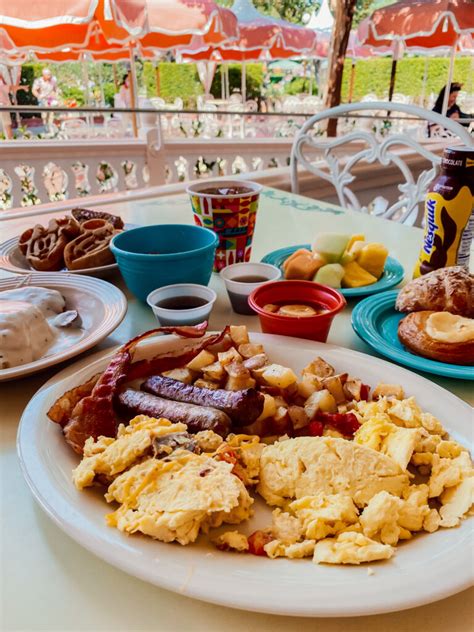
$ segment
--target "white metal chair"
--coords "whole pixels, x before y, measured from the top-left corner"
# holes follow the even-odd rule
[[[435,175],[442,158],[414,136],[400,133],[391,134],[389,112],[406,114],[418,118],[426,130],[429,122],[449,131],[451,137],[471,147],[474,143],[468,131],[455,121],[434,112],[411,105],[386,102],[372,102],[341,105],[319,113],[307,120],[297,135],[292,147],[290,166],[292,191],[298,194],[298,165],[333,185],[337,194],[339,202],[343,207],[360,212],[375,212],[371,209],[378,208],[377,214],[382,217],[410,224],[415,224],[428,185]],[[398,186],[400,197],[392,204],[385,200],[383,204],[363,206],[349,186],[357,179],[354,173],[359,163],[378,163],[384,166],[395,166],[401,172],[401,181]],[[369,131],[361,127],[360,118],[351,132],[333,138],[322,136],[321,122],[338,117],[347,117],[360,112],[377,112],[387,114],[387,118],[382,121],[386,124],[382,130]],[[414,150],[430,162],[432,167],[423,171],[416,177],[403,159],[403,150]]]
[[[89,126],[85,120],[78,118],[71,118],[65,120],[61,122],[60,128],[66,138],[71,139],[86,138],[89,136],[90,130]]]

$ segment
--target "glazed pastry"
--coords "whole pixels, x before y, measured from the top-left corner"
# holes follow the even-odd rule
[[[75,208],[70,211],[74,219],[81,224],[89,220],[94,219],[102,219],[113,225],[112,226],[116,229],[123,229],[124,225],[123,220],[118,216],[110,214],[105,212],[99,211],[94,211],[89,209]]]
[[[474,319],[466,318],[446,312],[423,311],[411,312],[401,320],[398,327],[398,336],[403,345],[415,354],[446,363],[465,365],[474,365]]]
[[[42,271],[57,271],[64,267],[64,250],[69,241],[78,235],[80,231],[79,224],[72,218],[51,219],[46,229],[39,224],[23,233],[19,238],[18,247],[29,263],[35,270]]]
[[[416,312],[421,310],[444,311],[468,317],[474,317],[474,277],[460,265],[455,267],[441,268],[411,281],[399,292],[396,303],[396,310],[404,312]]]
[[[81,234],[72,241],[68,243],[64,251],[64,258],[67,268],[71,270],[85,269],[107,265],[114,263],[114,258],[109,246],[110,241],[115,234],[120,231],[114,229],[113,225],[102,219],[94,219],[84,222],[81,226],[82,230]]]

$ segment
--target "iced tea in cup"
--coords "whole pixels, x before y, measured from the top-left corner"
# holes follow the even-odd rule
[[[250,261],[252,243],[260,194],[262,186],[255,182],[240,180],[222,180],[204,181],[190,185],[187,190],[190,196],[195,222],[198,226],[202,226],[212,230],[220,237],[215,256],[214,271],[219,271],[225,267],[235,263]]]

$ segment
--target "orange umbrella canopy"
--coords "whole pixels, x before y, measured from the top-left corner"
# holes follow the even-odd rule
[[[0,0],[0,25],[16,49],[30,49],[42,51],[58,51],[66,47],[79,48],[88,48],[92,38],[98,34],[106,39],[109,45],[139,40],[144,47],[166,49],[190,44],[195,35],[202,36],[207,44],[214,44],[237,37],[237,21],[232,12],[219,6],[212,0],[49,0],[30,2],[23,0]]]
[[[225,42],[219,47],[207,47],[203,41],[194,40],[193,46],[182,51],[183,57],[196,60],[219,59],[229,61],[254,61],[267,57],[278,59],[293,57],[304,54],[310,54],[315,50],[317,36],[313,30],[275,18],[263,15],[256,9],[250,0],[235,0],[231,9],[238,19],[239,37],[235,41]]]
[[[377,46],[395,41],[404,41],[411,47],[433,48],[454,46],[462,34],[474,33],[474,4],[472,0],[402,0],[391,5],[378,9],[359,26],[358,35],[361,42],[372,46]]]

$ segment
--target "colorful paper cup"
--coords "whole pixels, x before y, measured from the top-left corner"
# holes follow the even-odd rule
[[[195,223],[200,226],[213,230],[219,237],[219,242],[216,252],[214,270],[219,271],[229,265],[240,262],[248,262],[250,257],[260,193],[262,189],[261,185],[254,182],[242,180],[217,180],[213,181],[203,181],[189,186],[187,190],[191,200]],[[226,189],[234,190],[239,188],[245,190],[241,192],[227,192]],[[218,188],[220,192],[212,192]]]

